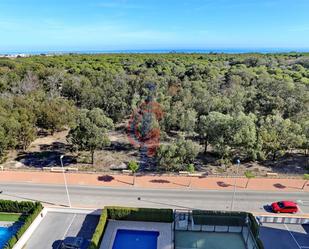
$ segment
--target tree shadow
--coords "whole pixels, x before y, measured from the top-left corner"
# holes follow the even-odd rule
[[[72,145],[67,144],[60,142],[54,142],[51,144],[40,144],[39,146],[41,151],[47,151],[45,150],[56,151],[70,151],[72,149]]]
[[[82,237],[87,240],[91,239],[94,232],[96,228],[99,221],[99,217],[101,216],[91,214],[87,214],[85,218],[81,227],[77,235],[78,237]]]
[[[87,249],[89,246],[89,244],[93,234],[94,233],[99,221],[100,216],[92,214],[87,214],[89,215],[86,215],[80,228],[78,232],[73,235],[77,234],[75,235],[77,236],[68,236],[72,238],[79,237],[80,237],[84,239],[84,241],[80,249]],[[61,239],[59,238],[58,240],[54,241],[52,245],[52,249],[60,249],[63,241],[62,237]]]
[[[99,176],[98,179],[99,181],[106,182],[110,182],[115,181],[123,183],[128,185],[132,185],[132,183],[127,182],[117,179],[114,177],[110,175],[102,175],[104,176]]]
[[[158,179],[155,179],[151,180],[148,182],[162,184],[166,184],[170,183],[176,185],[184,187],[188,186],[187,185],[174,182],[168,181],[170,180]]]
[[[265,211],[269,213],[273,213],[272,207],[269,205],[264,205],[263,207]]]
[[[115,180],[121,183],[123,183],[129,185],[133,185],[133,183],[132,182],[128,182],[117,179]]]
[[[110,146],[105,149],[106,150],[110,151],[125,152],[135,151],[136,150],[133,145],[129,143],[125,143],[121,142],[113,141]]]
[[[173,182],[172,183],[172,184],[184,187],[188,187],[188,184],[184,184]]]
[[[99,176],[98,179],[100,181],[107,182],[111,182],[116,179],[112,176],[108,175],[103,175],[105,176]]]
[[[294,174],[302,174],[306,173],[307,160],[307,156],[301,153],[287,153],[284,155],[279,157],[274,161],[270,160],[272,159],[262,161],[258,164],[260,164],[271,169],[273,173]]]
[[[170,181],[162,179],[154,179],[149,181],[152,183],[158,183],[163,184],[172,183]]]
[[[204,179],[207,178],[208,174],[209,173],[205,173],[202,175],[197,177],[200,179]]]
[[[15,160],[20,162],[25,165],[29,167],[33,167],[38,168],[48,167],[61,166],[60,156],[64,154],[58,151],[42,151],[40,152],[28,152],[19,153]],[[76,158],[73,156],[65,156],[62,160],[64,165],[66,166],[72,164],[76,164],[77,162]]]
[[[287,187],[279,183],[275,183],[277,184],[273,184],[273,186],[279,189],[284,189]]]
[[[302,187],[288,186],[286,187],[293,189],[302,190]]]
[[[217,184],[218,186],[223,187],[229,187],[233,185],[229,184],[228,184],[224,182],[220,181],[218,181]]]
[[[45,137],[51,134],[47,131],[45,130],[40,130],[37,132],[37,136],[40,137]]]

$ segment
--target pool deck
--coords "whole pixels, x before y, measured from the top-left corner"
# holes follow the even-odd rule
[[[14,223],[14,222],[0,221],[0,227],[9,227],[13,225]]]
[[[100,249],[112,249],[115,237],[118,229],[138,230],[147,231],[156,231],[160,233],[158,240],[157,249],[173,249],[173,234],[172,223],[145,222],[125,221],[119,221],[109,220]]]

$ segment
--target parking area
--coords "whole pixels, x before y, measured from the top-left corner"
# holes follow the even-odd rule
[[[100,216],[95,215],[85,214],[70,213],[48,212],[38,227],[34,232],[26,244],[25,249],[60,249],[62,240],[67,237],[74,236],[83,237],[87,241],[92,238],[92,235],[97,225]],[[85,248],[87,248],[87,243],[84,244]]]
[[[264,223],[260,231],[260,237],[264,243],[265,249],[309,249],[309,224],[304,225],[286,224]]]

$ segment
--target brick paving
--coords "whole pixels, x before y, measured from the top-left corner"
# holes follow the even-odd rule
[[[135,187],[156,189],[157,188],[179,189],[184,188],[216,190],[233,190],[235,178],[217,177],[193,177],[181,176],[159,175],[137,175],[135,182]],[[309,181],[303,190],[302,187],[305,181],[301,179],[262,178],[255,178],[250,180],[246,188],[247,178],[236,178],[237,189],[261,191],[272,191],[309,192]],[[67,181],[69,185],[85,185],[94,186],[117,187],[133,187],[133,176],[120,174],[119,175],[99,173],[66,173]],[[61,173],[16,171],[0,171],[0,182],[17,182],[43,184],[63,184],[63,174]]]

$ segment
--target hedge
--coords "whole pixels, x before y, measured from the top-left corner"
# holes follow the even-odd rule
[[[117,207],[107,207],[108,218],[110,219],[119,220],[142,221],[149,222],[162,222],[169,223],[173,222],[174,218],[173,217],[173,210],[171,209],[164,209],[142,208],[137,208]]]
[[[34,202],[21,202],[4,200],[0,200],[0,212],[22,213],[26,216],[21,227],[19,229],[10,239],[6,244],[4,248],[5,249],[12,249],[16,242],[21,238],[24,233],[32,223],[35,218],[36,218],[43,208],[43,206],[38,202],[32,203]]]
[[[0,200],[0,212],[15,213],[24,213],[26,214],[36,206],[36,203],[27,201],[22,201],[20,202],[16,201],[4,200]]]
[[[256,238],[256,241],[259,249],[265,249],[263,244],[260,238]]]
[[[88,249],[95,249],[99,248],[102,240],[107,223],[108,219],[107,214],[107,210],[105,209],[103,209],[102,214],[101,214],[99,222],[94,233],[89,246]]]
[[[221,226],[219,225],[226,226],[243,226],[245,225],[246,217],[248,217],[249,213],[241,212],[230,212],[220,211],[200,210],[193,210],[192,212],[193,218],[195,223],[199,225],[214,225]]]
[[[140,208],[114,207],[109,206],[111,207],[105,207],[103,210],[98,224],[88,247],[88,249],[99,249],[101,244],[106,227],[109,219],[118,220],[136,221],[155,222],[163,222],[170,223],[174,221],[173,213],[173,209],[162,209]]]

